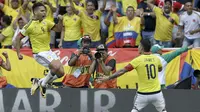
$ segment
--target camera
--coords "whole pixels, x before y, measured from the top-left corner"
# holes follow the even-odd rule
[[[89,47],[84,47],[82,52],[84,53],[82,54],[86,54],[90,53],[90,51]]]
[[[102,56],[100,52],[96,52],[95,54],[95,58],[98,59],[100,59]]]

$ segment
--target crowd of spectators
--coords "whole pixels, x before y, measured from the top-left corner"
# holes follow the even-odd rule
[[[152,44],[158,44],[167,48],[176,47],[188,46],[192,44],[196,47],[200,47],[200,26],[199,28],[200,20],[200,13],[198,12],[198,8],[194,8],[192,1],[187,0],[184,4],[173,0],[0,0],[0,13],[1,23],[0,27],[1,31],[0,38],[1,48],[15,48],[15,39],[18,34],[23,28],[24,25],[31,21],[32,15],[32,5],[37,2],[41,2],[45,4],[47,13],[45,18],[50,21],[54,21],[56,24],[58,15],[62,15],[63,27],[61,32],[55,32],[53,31],[49,32],[49,36],[51,39],[51,48],[78,48],[78,40],[85,35],[90,35],[92,42],[90,46],[94,48],[101,44],[105,44],[109,48],[132,48],[137,47],[142,39],[149,39]],[[27,47],[31,48],[31,44],[28,37],[21,39],[21,47]],[[194,5],[198,6],[198,2]]]

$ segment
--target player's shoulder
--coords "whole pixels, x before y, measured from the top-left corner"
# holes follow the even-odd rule
[[[34,20],[30,20],[23,28],[25,30],[29,29],[30,28],[31,28],[33,21]]]

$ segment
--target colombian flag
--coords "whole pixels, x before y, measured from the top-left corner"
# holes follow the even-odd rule
[[[182,80],[190,76],[192,76],[192,84],[195,84],[196,80],[196,79],[193,74],[194,70],[199,69],[200,67],[200,53],[198,49],[195,49],[188,51],[187,55],[185,59],[185,61],[183,65],[182,71],[180,75],[180,80]]]
[[[109,48],[115,48],[116,46],[116,42],[114,36],[110,37],[109,37],[106,42],[106,46]]]

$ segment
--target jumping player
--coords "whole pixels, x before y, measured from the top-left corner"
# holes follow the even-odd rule
[[[32,96],[40,85],[40,87],[41,93],[43,97],[46,97],[46,85],[51,82],[52,82],[58,78],[61,78],[64,74],[64,70],[63,66],[60,61],[56,54],[51,51],[50,46],[50,30],[53,30],[57,32],[61,32],[62,25],[62,21],[60,16],[58,24],[54,24],[54,23],[45,19],[46,15],[46,8],[43,3],[37,2],[39,3],[35,3],[32,8],[34,16],[33,16],[32,20],[31,20],[25,25],[23,29],[19,34],[16,39],[16,43],[17,47],[16,46],[17,52],[18,57],[20,60],[24,58],[23,57],[20,53],[20,39],[21,39],[26,36],[28,36],[30,39],[32,46],[33,55],[36,61],[40,64],[50,69],[50,70],[47,75],[43,78],[39,80],[40,79],[33,79],[32,82],[31,94]]]

